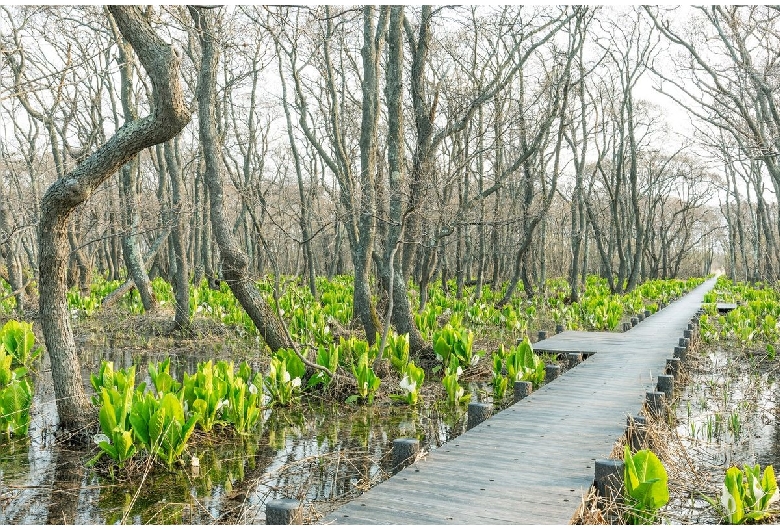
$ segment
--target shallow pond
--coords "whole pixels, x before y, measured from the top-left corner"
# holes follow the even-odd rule
[[[0,443],[0,524],[42,524],[187,523],[206,524],[218,522],[239,523],[264,522],[265,499],[288,497],[306,499],[311,520],[387,477],[391,466],[392,440],[399,437],[418,437],[424,447],[435,447],[459,435],[465,429],[466,410],[420,406],[416,408],[378,404],[371,407],[350,406],[340,402],[314,400],[294,410],[267,411],[261,430],[256,435],[243,437],[217,430],[208,434],[195,434],[183,459],[185,463],[169,471],[137,459],[131,472],[110,470],[102,461],[92,468],[84,465],[98,450],[70,451],[54,439],[56,411],[49,375],[45,366],[37,379],[29,440]],[[125,351],[106,355],[117,366],[139,365],[138,381],[144,381],[147,362],[161,360],[162,356],[134,356]],[[180,379],[182,371],[194,372],[197,359],[173,360],[171,373]],[[85,361],[85,381],[99,363],[99,357]],[[192,456],[199,458],[199,468],[191,467]]]
[[[700,357],[689,372],[688,381],[677,402],[675,434],[690,461],[676,464],[689,467],[696,483],[686,485],[687,495],[674,495],[665,512],[670,523],[719,523],[719,515],[704,499],[702,494],[718,501],[726,470],[733,465],[738,466],[760,464],[761,468],[771,464],[777,469],[780,462],[780,429],[777,370],[773,365],[759,365],[758,361],[744,358],[721,349],[712,349]]]

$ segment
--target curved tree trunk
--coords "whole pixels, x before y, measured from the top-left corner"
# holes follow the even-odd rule
[[[70,251],[68,239],[68,223],[70,215],[76,207],[88,200],[98,186],[142,150],[175,136],[190,121],[190,114],[185,103],[179,79],[180,60],[171,48],[155,33],[139,7],[130,6],[110,6],[110,10],[123,36],[130,42],[151,80],[153,88],[152,113],[144,118],[125,124],[102,146],[70,172],[50,186],[41,201],[41,217],[38,229],[39,249],[40,293],[39,306],[45,342],[51,361],[55,395],[61,428],[79,429],[91,423],[92,417],[84,412],[92,408],[84,390],[79,361],[76,350],[67,302],[66,274]]]
[[[223,276],[234,295],[250,317],[268,346],[274,351],[291,345],[280,323],[248,275],[248,260],[235,241],[224,212],[224,194],[222,177],[219,168],[219,143],[216,127],[215,109],[216,77],[219,52],[215,31],[214,16],[209,10],[189,7],[190,13],[198,30],[202,51],[202,58],[198,81],[198,96],[200,140],[205,168],[203,175],[208,190],[211,222],[214,236],[220,251]]]

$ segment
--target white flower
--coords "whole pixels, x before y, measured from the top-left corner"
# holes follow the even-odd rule
[[[326,325],[323,330],[324,332],[324,334],[330,334],[330,329],[329,325]]]
[[[110,444],[111,439],[110,441],[109,437],[102,433],[98,433],[100,434],[96,434],[93,438],[93,442],[97,445],[102,441]]]
[[[258,390],[256,386],[252,383],[251,382],[248,388],[249,392],[254,395],[258,393]]]
[[[457,367],[456,376],[459,377],[462,375],[463,371],[463,369],[459,366]]]
[[[282,374],[282,383],[286,383],[290,381],[291,379],[289,372],[285,371]]]
[[[479,362],[480,358],[480,356],[478,355],[474,355],[472,358],[471,362],[471,366],[475,366]]]
[[[416,382],[411,381],[408,375],[405,375],[403,379],[401,380],[400,385],[401,389],[402,389],[410,394],[414,393],[416,389]]]
[[[225,399],[218,404],[216,410],[218,411],[224,407],[229,405],[229,400]]]
[[[735,499],[728,490],[724,484],[723,486],[720,501],[721,506],[727,511],[728,515],[733,514],[737,508]]]
[[[292,380],[291,385],[292,383],[292,387],[300,387],[301,385],[301,379],[300,377],[296,377],[296,378]],[[288,377],[289,379],[289,375],[288,373]]]

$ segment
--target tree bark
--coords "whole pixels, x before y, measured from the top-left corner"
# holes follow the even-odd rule
[[[184,182],[178,154],[178,136],[164,144],[164,151],[167,169],[171,185],[172,220],[173,224],[170,237],[173,256],[176,268],[173,274],[172,283],[175,301],[174,329],[189,332],[191,325],[191,318],[189,302],[189,287],[190,265],[186,245],[189,236],[183,210],[184,200]]]

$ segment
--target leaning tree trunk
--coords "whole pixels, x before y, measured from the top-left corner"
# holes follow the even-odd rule
[[[223,182],[219,168],[219,142],[216,127],[215,106],[216,86],[216,77],[219,54],[212,13],[205,9],[190,7],[190,13],[198,29],[202,52],[202,56],[198,85],[199,131],[204,164],[204,179],[208,190],[211,222],[214,236],[220,251],[223,277],[236,298],[252,320],[268,346],[273,350],[292,346],[280,323],[248,275],[248,261],[246,256],[237,244],[225,215]]]
[[[67,303],[66,272],[70,251],[68,239],[68,220],[74,209],[89,199],[99,185],[142,150],[173,137],[190,121],[190,114],[185,103],[180,82],[180,60],[174,51],[154,31],[140,8],[132,6],[110,6],[109,9],[124,37],[130,42],[151,80],[153,90],[152,113],[144,118],[125,124],[102,146],[69,173],[52,184],[42,199],[40,224],[38,228],[40,285],[39,305],[44,338],[51,361],[55,395],[61,428],[80,429],[92,422],[92,415],[84,413],[92,407],[84,389]]]
[[[141,298],[144,311],[149,312],[157,308],[156,298],[152,289],[150,280],[143,262],[136,235],[139,223],[137,210],[136,183],[135,173],[138,169],[138,158],[123,166],[120,172],[121,176],[121,184],[120,188],[124,204],[124,233],[121,241],[124,260],[128,270],[128,276],[132,279]]]

